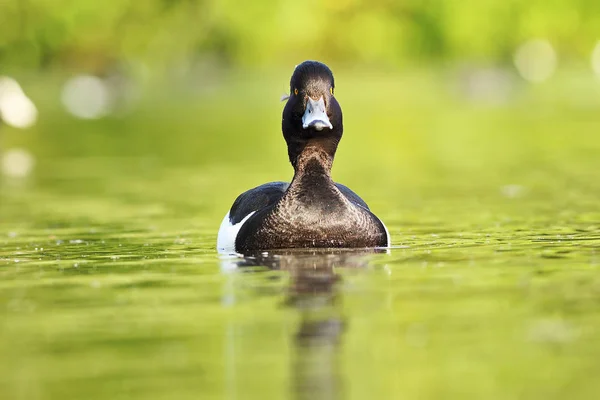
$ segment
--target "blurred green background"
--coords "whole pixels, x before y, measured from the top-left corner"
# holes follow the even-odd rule
[[[545,158],[539,142],[579,142],[576,150],[585,153],[597,148],[597,139],[584,137],[592,135],[599,100],[600,52],[600,5],[593,1],[370,1],[292,2],[260,1],[241,4],[231,1],[73,1],[11,0],[0,4],[0,73],[16,80],[39,112],[39,117],[16,128],[2,127],[2,148],[26,146],[36,155],[97,155],[154,156],[160,159],[197,164],[221,162],[226,155],[249,162],[282,159],[277,98],[285,91],[293,66],[306,59],[318,59],[330,65],[338,79],[338,95],[345,112],[348,133],[342,145],[353,150],[338,162],[345,168],[368,168],[372,152],[396,174],[425,157],[423,168],[451,169],[466,164],[477,166],[496,157],[501,168],[528,150],[526,161],[531,164]],[[364,163],[353,162],[359,148],[364,154]],[[5,121],[12,112],[4,107]],[[7,93],[4,103],[11,103]]]
[[[594,131],[599,103],[600,49],[600,5],[594,1],[370,1],[292,2],[260,1],[242,4],[231,1],[78,1],[8,0],[0,4],[0,74],[16,79],[38,112],[30,123],[4,124],[1,134],[2,148],[25,147],[36,157],[71,155],[111,155],[153,157],[178,163],[199,164],[223,162],[225,156],[252,163],[271,159],[274,164],[284,159],[278,123],[282,106],[277,104],[278,95],[285,93],[293,66],[306,59],[318,59],[330,65],[338,79],[338,96],[345,112],[347,131],[343,144],[351,155],[336,162],[343,175],[348,168],[360,170],[384,159],[392,176],[407,171],[414,162],[425,160],[419,168],[437,168],[438,173],[463,166],[479,167],[496,158],[499,167],[516,169],[519,156],[530,165],[549,157],[539,146],[558,146],[567,141],[585,156],[599,146]],[[6,122],[19,107],[4,110]],[[358,149],[364,154],[362,163],[354,162]],[[15,103],[7,93],[4,103]]]
[[[599,290],[600,207],[600,1],[520,1],[260,1],[124,0],[5,0],[0,3],[0,360],[0,397],[15,399],[80,398],[360,398],[491,398],[594,398],[600,389]],[[218,225],[238,193],[268,181],[291,179],[292,173],[280,127],[282,104],[294,66],[307,58],[326,62],[336,75],[336,97],[343,108],[345,133],[334,162],[333,177],[359,193],[390,229],[394,250],[359,262],[341,257],[328,258],[303,285],[320,287],[320,293],[299,292],[297,266],[317,267],[319,256],[286,258],[289,271],[230,270],[218,261],[214,250]]]
[[[318,59],[328,62],[395,66],[424,62],[454,61],[468,59],[509,62],[516,47],[533,37],[547,37],[566,60],[575,61],[587,58],[596,42],[600,20],[600,5],[593,0],[519,1],[476,0],[454,1],[433,0],[419,1],[364,1],[356,0],[291,2],[261,0],[250,3],[211,0],[195,1],[178,0],[120,1],[30,0],[18,1],[3,1],[1,19],[0,60],[3,66],[38,68],[67,67],[102,72],[116,62],[131,61],[148,63],[154,68],[185,67],[199,58],[214,57],[228,64],[245,66],[266,65],[288,66],[297,60]]]

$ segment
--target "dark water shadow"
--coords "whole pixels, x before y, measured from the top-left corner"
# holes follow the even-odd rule
[[[299,311],[299,322],[290,341],[293,345],[290,370],[291,381],[290,398],[303,399],[331,400],[344,398],[344,382],[341,375],[340,347],[344,335],[350,328],[344,316],[342,304],[343,291],[335,289],[342,283],[341,269],[364,269],[369,265],[375,255],[389,252],[383,248],[363,250],[292,250],[260,253],[242,258],[224,260],[223,269],[228,270],[235,268],[262,267],[289,272],[290,279],[284,305]]]

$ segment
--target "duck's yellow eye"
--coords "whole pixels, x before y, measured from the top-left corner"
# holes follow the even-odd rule
[[[332,96],[334,92],[333,87],[330,87],[330,92]]]
[[[298,90],[296,87],[294,90],[294,94],[297,95],[298,95]]]

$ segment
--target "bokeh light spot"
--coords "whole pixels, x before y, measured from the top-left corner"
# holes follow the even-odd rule
[[[546,40],[542,39],[534,39],[526,42],[519,46],[514,55],[514,63],[520,75],[526,80],[532,82],[542,82],[550,78],[555,72],[557,65],[557,56],[555,51],[551,44]]]
[[[109,90],[106,84],[98,77],[87,75],[81,75],[70,79],[65,83],[62,93],[62,102],[68,112],[77,117],[83,119],[97,119],[102,117],[110,112],[111,104],[111,98]]]
[[[500,190],[502,195],[507,198],[517,198],[522,196],[525,190],[526,189],[522,186],[517,184],[509,184],[501,187]]]
[[[598,41],[592,53],[591,58],[591,62],[592,68],[595,73],[599,78],[600,76],[600,41]]]
[[[30,175],[33,170],[35,163],[35,158],[30,152],[24,149],[15,148],[8,150],[2,154],[1,167],[2,165],[2,172],[5,176],[13,178],[24,178]]]
[[[36,123],[38,114],[37,109],[34,104],[24,93],[17,81],[8,77],[0,77],[0,118],[9,125],[18,128],[24,129],[32,126]]]

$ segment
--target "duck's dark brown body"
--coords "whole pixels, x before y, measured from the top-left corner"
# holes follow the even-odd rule
[[[252,250],[294,248],[345,248],[368,247],[384,247],[388,245],[388,239],[386,229],[376,216],[372,214],[365,203],[346,187],[334,183],[327,172],[318,161],[318,156],[309,153],[307,162],[301,161],[299,170],[287,189],[275,203],[260,210],[244,223],[237,236],[235,245],[236,251],[244,253]]]

